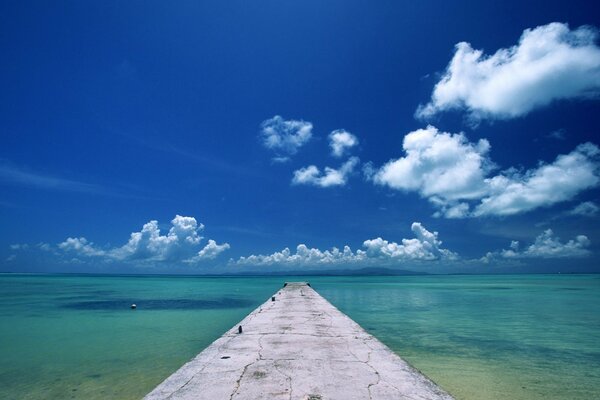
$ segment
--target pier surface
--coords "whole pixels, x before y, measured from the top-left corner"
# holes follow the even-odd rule
[[[422,374],[408,364],[386,346],[333,306],[305,283],[289,283],[275,295],[275,302],[270,299],[240,322],[243,332],[238,334],[238,324],[173,374],[146,396],[145,400],[166,399],[287,399],[321,400],[332,399],[437,399],[452,400],[451,396]]]

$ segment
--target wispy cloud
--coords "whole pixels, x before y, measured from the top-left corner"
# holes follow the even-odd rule
[[[268,230],[257,229],[255,228],[249,228],[238,226],[213,226],[211,231],[219,231],[230,232],[243,235],[270,238],[278,235]]]
[[[545,136],[548,138],[558,140],[565,140],[567,131],[565,129],[561,128],[562,129],[557,129],[553,131],[552,131]]]
[[[95,194],[111,195],[115,193],[100,185],[82,182],[36,172],[15,166],[2,159],[0,162],[0,180],[6,183],[44,189],[68,191]]]
[[[577,206],[567,212],[567,214],[572,216],[593,217],[600,215],[600,207],[595,203],[591,201],[587,201],[577,205]]]
[[[497,50],[494,55],[486,55],[480,50],[473,49],[470,43],[462,42],[457,44],[455,53],[440,81],[436,84],[429,103],[418,107],[416,116],[420,118],[428,118],[440,112],[452,109],[465,109],[474,123],[482,119],[505,119],[519,117],[557,100],[596,97],[600,92],[600,49],[595,43],[598,36],[597,28],[585,25],[571,31],[566,23],[551,23],[524,31],[517,45]]]

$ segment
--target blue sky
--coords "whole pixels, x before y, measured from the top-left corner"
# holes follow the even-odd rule
[[[450,2],[285,1],[243,2],[73,2],[54,4],[43,2],[6,2],[0,5],[0,44],[3,56],[0,73],[0,269],[6,271],[197,273],[249,270],[354,268],[376,266],[433,272],[542,272],[599,271],[600,231],[600,159],[598,145],[600,76],[599,9],[590,2]]]

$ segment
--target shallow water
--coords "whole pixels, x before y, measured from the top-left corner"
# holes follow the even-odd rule
[[[316,283],[321,293],[369,331],[459,399],[600,399],[600,275],[594,275],[520,275],[516,276],[440,276],[389,278],[382,277],[364,278],[358,283],[352,279],[335,282]]]
[[[600,275],[519,275],[512,276],[316,277],[308,278],[318,292],[459,399],[599,399],[600,380]],[[0,399],[133,399],[140,398],[275,292],[284,280],[299,280],[303,278],[267,277],[233,278],[31,275],[0,275]],[[135,310],[128,308],[133,302],[139,307]]]

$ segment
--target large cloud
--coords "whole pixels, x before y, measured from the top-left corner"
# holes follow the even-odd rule
[[[600,182],[600,149],[594,144],[584,143],[568,154],[559,155],[553,163],[547,164],[541,163],[535,168],[522,172],[510,169],[491,177],[495,165],[489,157],[490,143],[484,139],[472,144],[462,133],[454,134],[443,132],[432,126],[409,133],[404,139],[403,146],[406,156],[390,161],[377,170],[373,170],[368,178],[377,184],[404,191],[415,191],[432,202],[438,209],[436,215],[451,218],[460,218],[470,216],[503,215],[517,214],[569,200],[584,190],[597,186]]]
[[[462,133],[454,134],[441,132],[433,126],[429,126],[425,129],[420,129],[406,135],[403,142],[403,146],[406,156],[388,162],[380,168],[373,177],[375,183],[389,186],[394,189],[419,192],[423,197],[439,196],[447,200],[479,198],[485,191],[484,177],[491,168],[491,164],[487,158],[487,154],[490,148],[489,141],[482,139],[476,143],[470,143]]]
[[[197,222],[196,218],[177,215],[171,222],[171,226],[167,234],[161,234],[158,221],[153,220],[143,225],[141,231],[131,233],[129,240],[123,246],[112,248],[102,248],[98,247],[83,237],[77,238],[69,238],[57,245],[56,250],[60,256],[62,254],[81,259],[93,258],[97,260],[129,262],[136,263],[179,262],[192,263],[208,259],[213,259],[229,248],[229,243],[219,244],[210,239],[204,247],[202,243],[203,237],[199,234],[204,228],[203,224]]]
[[[313,126],[310,122],[299,120],[285,120],[280,116],[277,115],[272,118],[266,120],[261,123],[261,128],[260,137],[264,146],[269,149],[273,150],[277,155],[274,160],[282,161],[286,160],[289,156],[297,153],[298,149],[307,143],[311,139]]]
[[[359,162],[358,157],[351,157],[350,159],[341,165],[339,169],[335,169],[330,167],[325,167],[322,173],[319,168],[313,165],[296,170],[293,175],[292,184],[301,185],[299,184],[318,186],[320,187],[343,186],[347,183],[348,176],[352,173]]]
[[[351,133],[342,129],[336,130],[330,133],[329,138],[330,145],[333,157],[342,157],[348,150],[357,145],[359,142],[357,137]]]
[[[586,235],[579,235],[565,243],[561,242],[559,238],[555,236],[552,230],[548,229],[535,238],[534,243],[521,250],[519,241],[512,241],[509,249],[505,249],[499,252],[493,253],[488,253],[482,260],[488,262],[492,259],[496,259],[500,258],[509,259],[543,258],[543,259],[584,257],[591,254],[589,248],[590,242]]]
[[[382,265],[401,263],[409,261],[420,261],[453,260],[457,258],[456,254],[446,249],[441,248],[442,243],[438,238],[438,233],[429,231],[416,221],[410,228],[416,237],[411,239],[402,239],[401,243],[390,242],[379,237],[374,239],[364,241],[363,248],[353,252],[349,246],[344,246],[342,251],[335,247],[330,250],[322,250],[315,248],[310,248],[303,244],[298,245],[294,254],[289,248],[267,255],[251,255],[247,257],[241,257],[236,261],[231,260],[232,264],[242,265],[263,266],[277,265],[284,266],[307,266],[330,265],[343,265],[359,263],[365,265],[377,264]]]
[[[524,31],[517,45],[500,49],[493,55],[484,55],[483,51],[473,49],[468,42],[457,43],[455,53],[440,81],[436,85],[429,103],[418,107],[416,115],[425,118],[446,110],[463,108],[467,110],[474,121],[485,118],[494,119],[504,119],[522,116],[537,108],[544,106],[556,100],[595,97],[600,93],[600,48],[595,44],[598,34],[596,28],[585,26],[570,30],[567,24],[559,23],[552,23]]]

